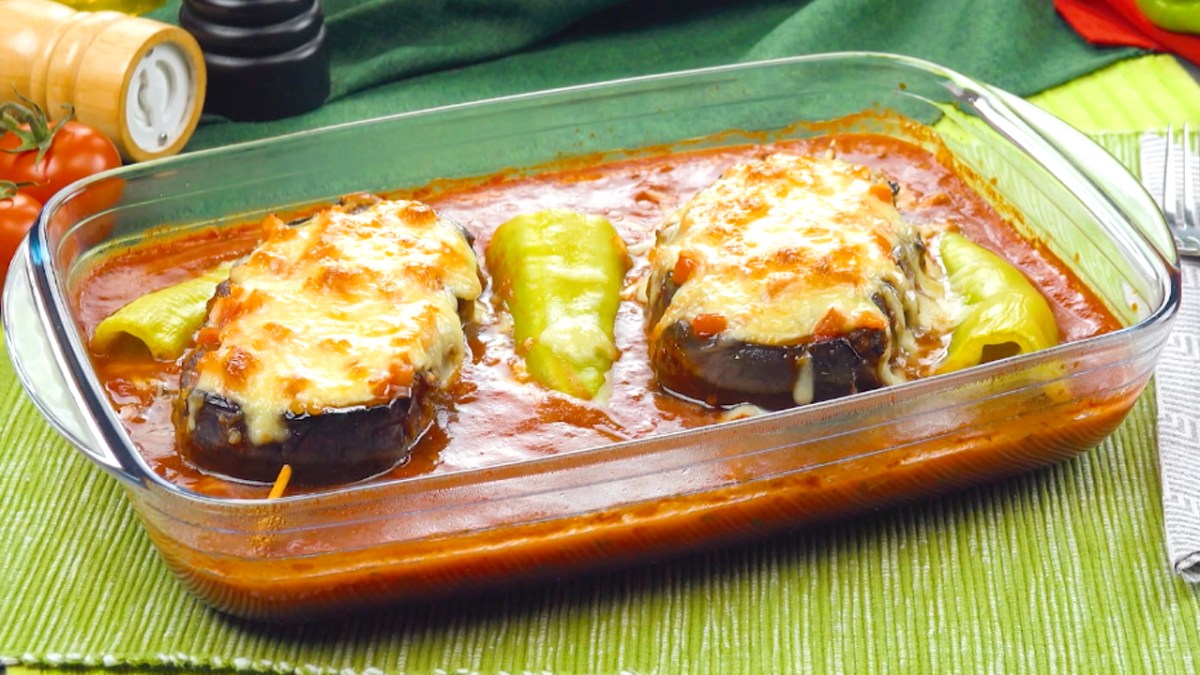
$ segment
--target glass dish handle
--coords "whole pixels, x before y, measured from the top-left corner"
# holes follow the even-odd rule
[[[52,340],[39,316],[31,283],[26,240],[18,249],[11,263],[2,299],[2,317],[5,344],[17,375],[33,403],[57,431],[90,459],[119,478],[135,480],[112,450],[94,433],[79,406],[79,398],[64,377],[63,369],[51,345]]]

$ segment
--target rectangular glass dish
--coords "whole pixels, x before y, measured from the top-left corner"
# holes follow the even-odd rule
[[[847,53],[794,58],[630,79],[403,114],[130,166],[77,183],[50,201],[11,269],[2,304],[7,344],[21,380],[39,409],[66,438],[119,481],[167,563],[193,592],[218,609],[245,617],[289,620],[506,583],[525,582],[697,549],[931,495],[1058,461],[1091,448],[1118,426],[1148,381],[1179,301],[1178,258],[1160,213],[1132,175],[1085,136],[1025,102],[932,64],[887,54]],[[820,132],[820,123],[872,110],[894,111],[930,127],[956,161],[981,178],[977,189],[1019,214],[1021,233],[1054,253],[1118,317],[1123,329],[953,373],[793,409],[702,428],[466,471],[362,484],[273,500],[216,498],[182,488],[152,471],[124,430],[91,364],[75,291],[84,275],[108,251],[156,237],[245,222],[273,211],[336,200],[342,194],[420,186],[435,180],[483,176],[512,167],[533,167],[569,157],[798,138]],[[865,116],[862,129],[928,144],[888,118]]]

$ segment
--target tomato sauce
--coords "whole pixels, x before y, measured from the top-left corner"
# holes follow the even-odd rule
[[[913,223],[947,222],[980,244],[1002,253],[1039,286],[1052,304],[1063,341],[1078,340],[1119,328],[1119,323],[1102,303],[1038,242],[1028,241],[957,173],[924,148],[896,139],[874,135],[837,134],[813,139],[682,152],[599,163],[593,166],[547,171],[528,176],[500,175],[484,181],[442,183],[388,195],[421,199],[472,231],[480,258],[495,228],[517,214],[551,208],[567,208],[610,218],[634,255],[634,264],[625,281],[631,286],[646,273],[645,253],[663,219],[736,162],[777,152],[824,153],[832,149],[840,158],[869,166],[901,185],[897,207]],[[484,291],[476,324],[467,329],[471,354],[430,431],[416,445],[409,459],[377,480],[464,471],[717,423],[729,418],[730,412],[707,408],[666,393],[655,384],[646,353],[643,308],[630,294],[620,308],[615,332],[620,355],[610,375],[611,391],[596,402],[580,401],[539,387],[522,376],[520,362],[489,291]],[[144,349],[125,349],[113,354],[94,354],[97,371],[128,433],[154,471],[180,486],[212,495],[253,498],[266,496],[270,485],[235,481],[206,473],[180,459],[170,414],[178,388],[179,362],[155,362]],[[79,305],[89,335],[99,321],[139,295],[178,282],[249,251],[255,243],[257,224],[197,234],[120,253],[103,262],[81,283]]]

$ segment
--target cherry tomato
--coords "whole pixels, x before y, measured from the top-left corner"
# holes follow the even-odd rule
[[[69,121],[57,128],[49,142],[47,149],[39,162],[37,148],[16,152],[7,152],[22,145],[22,140],[13,131],[8,131],[0,139],[0,179],[21,183],[31,183],[21,191],[43,203],[68,184],[101,171],[120,166],[121,162],[117,149],[107,137],[93,128],[75,121]]]
[[[34,102],[18,94],[18,100],[0,104],[0,190],[0,199],[9,198],[17,190],[36,202],[44,203],[69,184],[98,172],[120,166],[121,160],[115,145],[99,131],[85,124],[72,120],[73,110],[68,106],[64,116],[52,125],[42,109]],[[94,183],[86,192],[76,195],[56,211],[49,226],[50,234],[62,234],[63,229],[110,208],[120,200],[124,184],[122,179],[113,177]],[[106,237],[112,226],[111,219],[106,222],[95,222],[86,231],[63,242],[59,249],[60,254],[74,247],[89,246]],[[0,263],[6,262],[16,245],[8,246],[0,248]],[[6,220],[4,236],[17,226]]]
[[[18,192],[7,198],[2,197],[6,192],[0,185],[0,288],[2,288],[11,260],[22,240],[35,221],[41,208],[41,203],[24,192]]]

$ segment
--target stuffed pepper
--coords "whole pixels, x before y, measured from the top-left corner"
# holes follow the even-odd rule
[[[549,210],[515,217],[499,227],[488,246],[485,259],[494,280],[496,295],[511,312],[515,344],[531,377],[541,385],[585,400],[595,397],[605,383],[607,373],[618,355],[614,337],[614,326],[623,280],[630,263],[625,245],[610,222],[601,217],[563,210]]]

